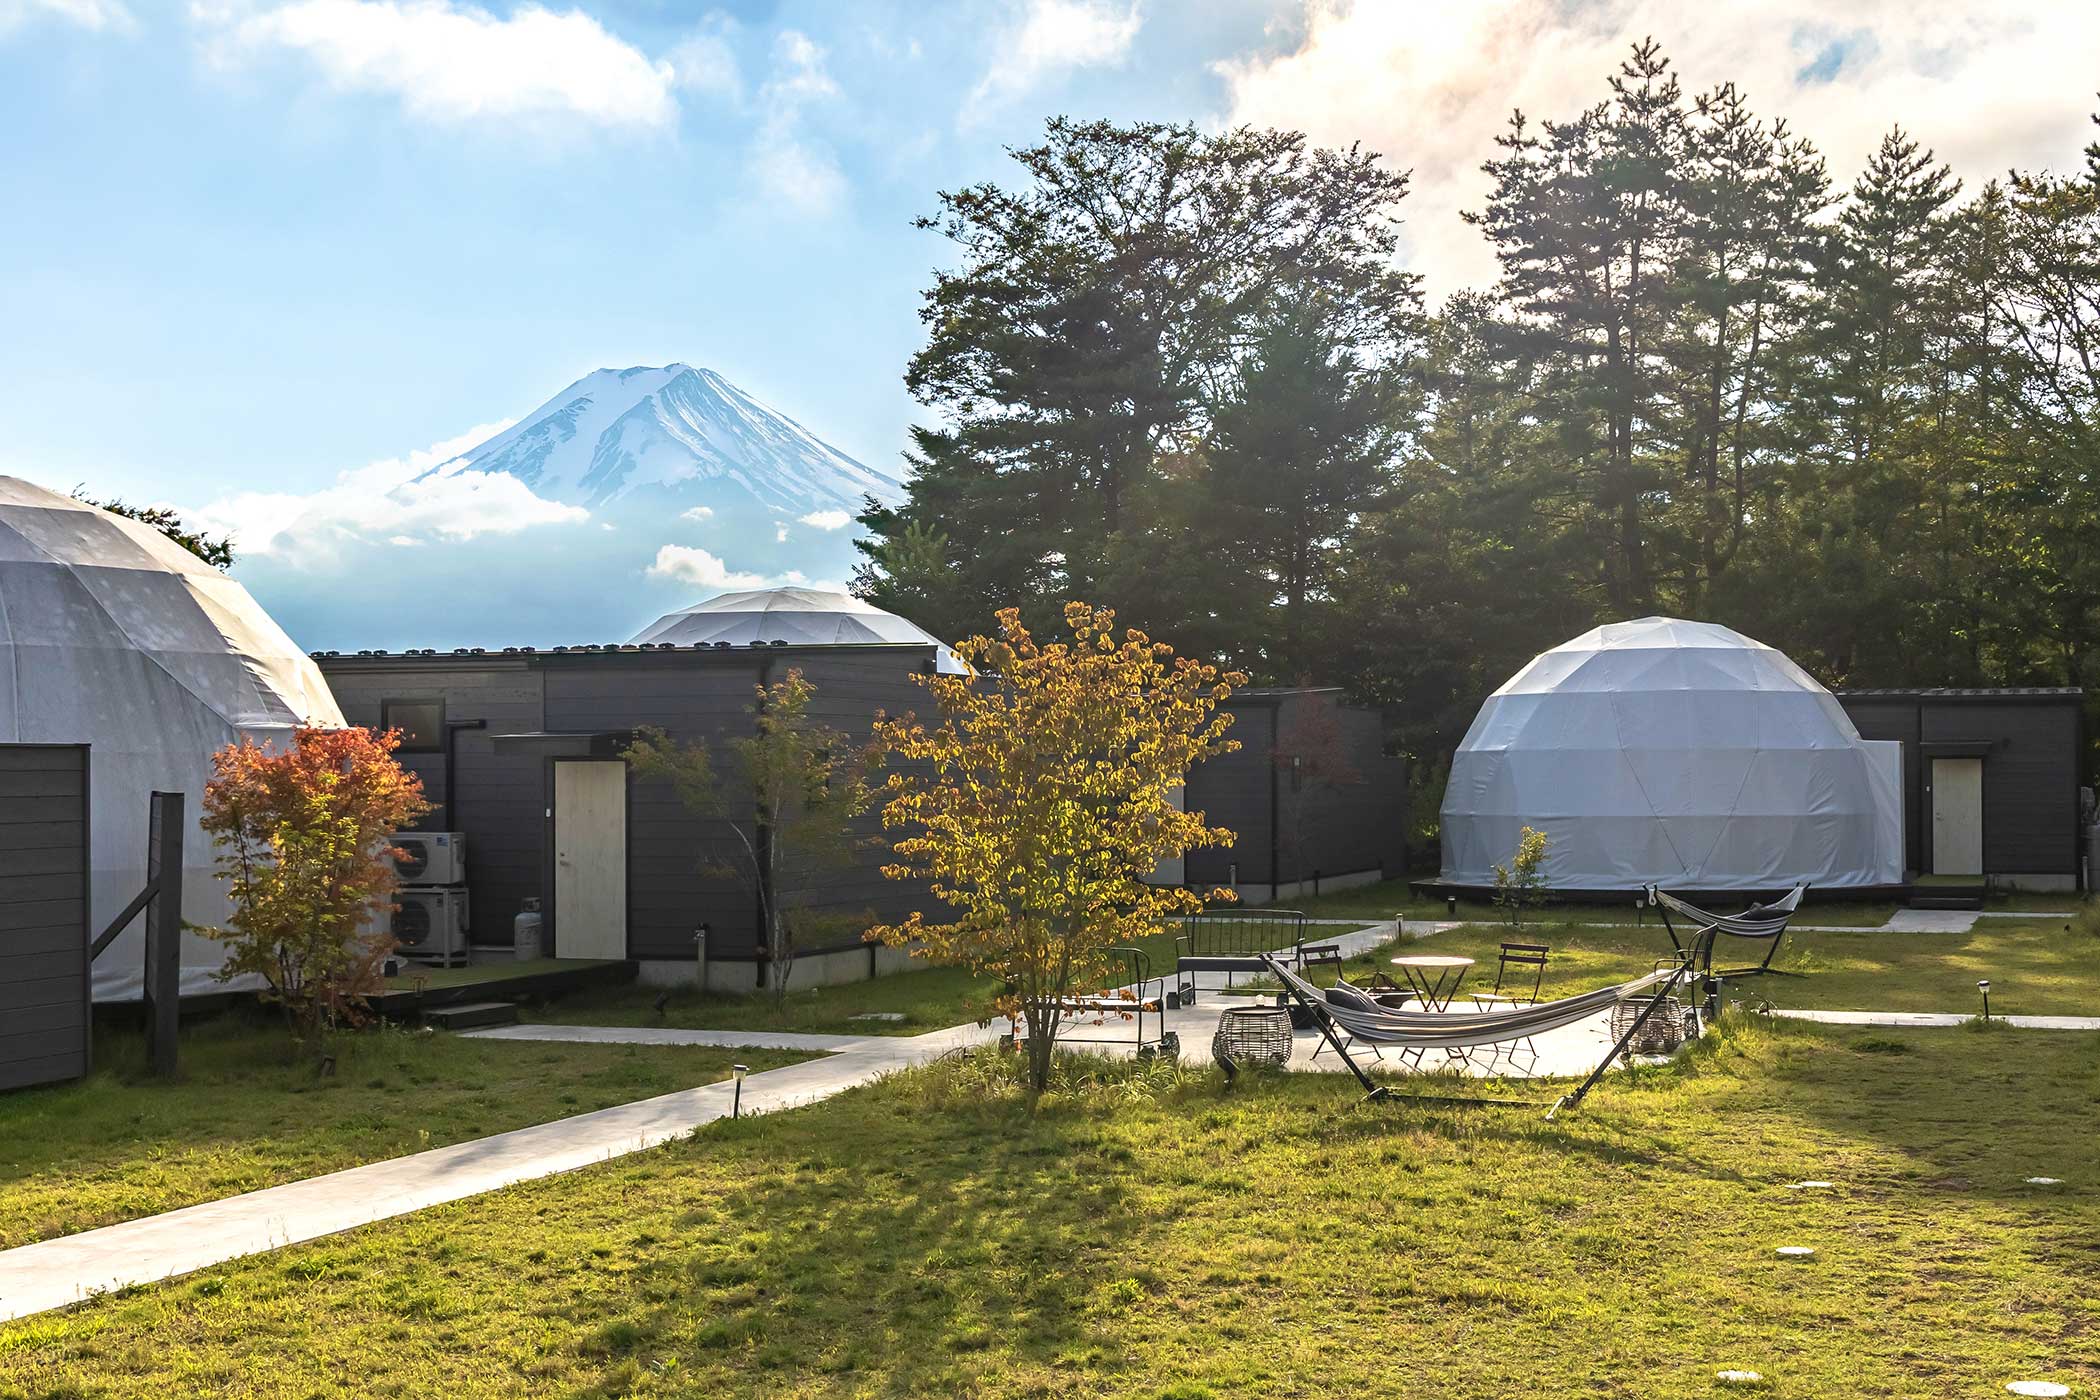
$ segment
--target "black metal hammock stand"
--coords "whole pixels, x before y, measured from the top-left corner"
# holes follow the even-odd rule
[[[1659,910],[1667,933],[1680,952],[1686,949],[1669,917],[1673,910],[1703,932],[1717,933],[1736,938],[1768,941],[1764,956],[1758,965],[1714,971],[1711,967],[1711,946],[1709,942],[1704,976],[1722,978],[1763,975],[1794,976],[1802,975],[1770,966],[1792,918],[1798,911],[1808,884],[1798,882],[1786,896],[1769,904],[1753,906],[1737,915],[1719,915],[1707,912],[1652,885],[1646,887],[1648,902]]]
[[[1579,1088],[1548,1106],[1548,1119],[1563,1108],[1576,1108],[1679,987],[1699,976],[1703,957],[1709,957],[1714,930],[1702,929],[1671,964],[1632,981],[1559,1000],[1476,1014],[1417,1012],[1388,1008],[1346,989],[1322,989],[1300,977],[1271,957],[1263,956],[1269,972],[1280,980],[1287,994],[1307,1014],[1373,1100],[1396,1098],[1390,1086],[1376,1084],[1349,1052],[1347,1041],[1421,1049],[1466,1049],[1502,1043],[1554,1030],[1599,1015],[1623,1000],[1644,995],[1645,1006]],[[1512,1107],[1541,1107],[1541,1101],[1480,1097],[1405,1095],[1451,1102]]]

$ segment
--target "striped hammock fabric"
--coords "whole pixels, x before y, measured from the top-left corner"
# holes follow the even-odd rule
[[[1718,915],[1705,911],[1651,885],[1647,891],[1650,901],[1679,914],[1700,927],[1742,938],[1771,938],[1783,933],[1798,909],[1807,887],[1805,883],[1796,885],[1787,896],[1769,905],[1757,906],[1738,915]]]
[[[1358,994],[1346,994],[1339,1000],[1269,958],[1270,970],[1303,998],[1323,1010],[1344,1034],[1367,1043],[1437,1049],[1458,1049],[1502,1043],[1558,1029],[1601,1014],[1618,1002],[1679,975],[1675,969],[1659,969],[1636,980],[1559,1000],[1478,1013],[1442,1013],[1399,1010],[1381,1006]]]

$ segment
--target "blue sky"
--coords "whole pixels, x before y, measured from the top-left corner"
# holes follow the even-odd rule
[[[1362,142],[1415,173],[1406,256],[1438,292],[1487,277],[1492,267],[1458,212],[1479,202],[1478,166],[1509,109],[1564,115],[1594,100],[1627,41],[1655,33],[1695,90],[1728,79],[1819,143],[1842,180],[1898,119],[1976,184],[2009,165],[2070,164],[2088,137],[2100,8],[2033,0],[1928,5],[1856,0],[1837,24],[1818,0],[1751,0],[1712,14],[1660,0],[1485,0],[1473,6],[1366,0],[1133,0],[688,4],[664,0],[555,0],[546,8],[490,0],[0,0],[0,314],[0,471],[242,518],[530,409],[592,367],[681,360],[712,367],[856,456],[893,473],[914,409],[899,380],[918,338],[917,299],[946,248],[909,221],[935,208],[935,191],[1006,173],[1002,146],[1030,139],[1050,113],[1292,125],[1327,143]]]
[[[315,44],[240,38],[240,27],[156,6],[99,29],[31,11],[0,44],[0,127],[14,134],[1,158],[12,214],[0,222],[0,295],[18,332],[0,338],[0,378],[14,402],[4,457],[38,479],[199,503],[234,485],[321,486],[343,469],[415,449],[530,408],[591,367],[685,360],[714,367],[857,455],[894,467],[910,408],[899,374],[917,339],[916,297],[943,248],[909,225],[941,188],[999,173],[1002,143],[1026,140],[1052,108],[1176,117],[1218,108],[1220,79],[1174,52],[1188,42],[1222,53],[1262,45],[1267,14],[1256,4],[1195,5],[1175,22],[1144,23],[1114,55],[996,80],[1015,12],[993,5],[941,13],[917,4],[747,5],[715,10],[632,0],[590,8],[604,45],[667,63],[697,39],[715,54],[715,74],[668,82],[659,112],[596,114],[527,91],[510,111],[464,112],[380,80],[345,79]]]

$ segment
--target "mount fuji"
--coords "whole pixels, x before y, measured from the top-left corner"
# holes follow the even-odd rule
[[[598,370],[572,384],[516,424],[428,473],[435,476],[469,470],[513,476],[545,500],[624,515],[699,505],[717,513],[747,503],[791,515],[843,510],[856,515],[868,496],[890,504],[903,496],[902,484],[822,442],[798,423],[761,403],[712,370],[677,364]]]
[[[870,498],[890,504],[904,497],[903,483],[852,458],[710,369],[674,364],[600,369],[580,378],[523,418],[461,450],[457,444],[343,473],[334,486],[306,497],[253,492],[194,512],[203,521],[235,535],[237,575],[305,648],[320,649],[536,645],[625,641],[654,618],[722,592],[788,584],[844,590],[856,563],[854,520]]]

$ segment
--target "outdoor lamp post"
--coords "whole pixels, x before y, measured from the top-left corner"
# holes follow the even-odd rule
[[[1448,895],[1447,900],[1447,915],[1450,919],[1455,920],[1458,912],[1458,901],[1456,895]]]
[[[1985,1021],[1990,1020],[1989,997],[1990,983],[1988,979],[1978,980],[1977,984],[1982,1000],[1982,1016]]]
[[[732,1066],[732,1075],[734,1083],[732,1117],[740,1119],[740,1105],[742,1085],[748,1073],[748,1066],[739,1063]]]

